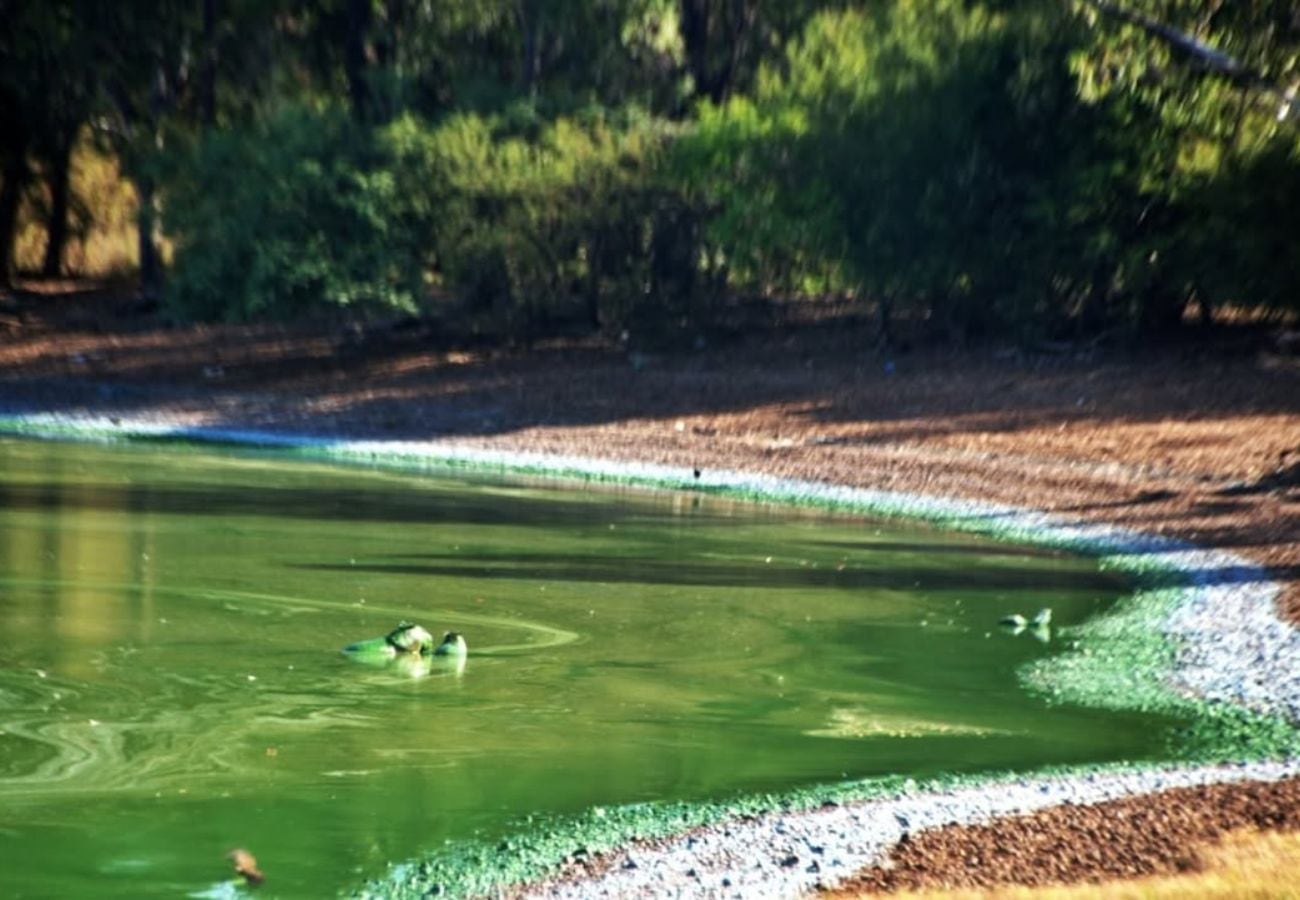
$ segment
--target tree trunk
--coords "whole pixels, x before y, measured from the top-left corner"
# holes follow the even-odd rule
[[[135,178],[138,205],[137,214],[137,233],[140,273],[140,292],[145,299],[154,300],[161,296],[163,273],[156,238],[158,229],[156,187],[153,175],[146,164]],[[167,73],[160,55],[150,97],[147,127],[154,151],[161,151],[163,147],[162,117],[168,101]]]
[[[1175,287],[1158,284],[1151,287],[1146,296],[1142,298],[1142,305],[1139,312],[1139,334],[1157,336],[1171,333],[1181,326],[1188,299],[1187,294]]]
[[[535,94],[540,74],[540,54],[539,50],[540,32],[540,15],[539,4],[531,0],[519,0],[518,11],[522,41],[521,82],[524,90],[530,97]]]
[[[600,292],[602,253],[601,240],[599,235],[593,235],[584,247],[584,254],[587,261],[587,272],[584,287],[588,325],[593,333],[599,332],[601,325],[601,301]]]
[[[876,349],[881,350],[893,349],[895,343],[893,332],[892,311],[892,297],[883,294],[877,302],[877,336]]]
[[[18,213],[23,191],[28,182],[30,175],[26,157],[27,145],[26,136],[12,131],[5,138],[2,178],[4,183],[0,188],[0,287],[8,288],[12,283],[13,248],[16,237]]]
[[[199,96],[200,117],[203,125],[210,128],[216,124],[216,89],[218,52],[216,28],[219,0],[202,0],[203,56],[198,92]]]
[[[51,167],[50,178],[51,205],[47,227],[47,240],[41,273],[44,278],[56,278],[61,274],[65,247],[68,234],[68,216],[70,185],[70,161],[77,128],[70,128],[58,137],[50,163]]]
[[[135,182],[138,206],[137,215],[137,233],[139,264],[139,285],[141,295],[148,300],[155,300],[160,296],[162,285],[162,273],[161,262],[155,238],[156,224],[155,201],[155,188],[152,177],[143,175],[136,178]]]
[[[758,8],[754,0],[679,0],[679,28],[685,51],[688,70],[692,77],[696,96],[707,97],[714,103],[722,103],[730,95],[752,31],[757,21]]]
[[[368,41],[372,15],[371,0],[348,0],[347,11],[347,26],[344,51],[344,65],[354,117],[363,121],[369,118],[371,111],[371,95],[368,79]]]
[[[725,65],[721,72],[717,95],[713,98],[715,103],[720,103],[730,95],[734,87],[741,64],[750,40],[750,32],[754,30],[758,17],[758,6],[754,0],[732,0],[731,10],[730,33],[726,35],[727,51]]]
[[[708,0],[680,0],[679,23],[681,36],[685,51],[688,70],[693,79],[696,94],[712,96],[715,90],[710,73],[709,60],[709,21]]]

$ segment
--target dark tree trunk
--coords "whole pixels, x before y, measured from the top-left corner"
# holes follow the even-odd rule
[[[156,203],[156,187],[153,174],[145,167],[135,178],[138,204],[137,217],[137,233],[140,273],[140,292],[146,299],[155,300],[161,295],[163,275],[161,260],[156,241],[157,224]],[[167,72],[160,56],[150,97],[147,127],[155,150],[162,150],[162,116],[168,100]]]
[[[522,41],[521,82],[524,91],[531,96],[535,93],[540,75],[540,54],[539,50],[540,32],[540,15],[539,4],[533,0],[519,0],[518,9]]]
[[[0,186],[0,287],[9,287],[12,283],[13,246],[16,238],[17,218],[23,191],[29,181],[30,173],[27,162],[27,138],[16,127],[4,136],[3,161],[0,173],[4,185]]]
[[[368,40],[372,17],[371,0],[348,0],[347,13],[347,25],[344,52],[344,63],[353,113],[358,120],[367,120],[371,113],[371,94],[368,78]]]
[[[754,0],[679,0],[679,27],[686,55],[686,64],[695,84],[695,94],[717,103],[723,102],[731,94],[750,34],[757,21],[758,8]]]
[[[893,332],[892,309],[892,298],[886,295],[880,298],[877,303],[877,349],[891,349],[896,345]]]
[[[698,95],[707,95],[712,97],[716,88],[712,81],[709,63],[709,0],[681,0],[679,14],[680,30],[686,56],[687,67],[695,83],[695,90]]]
[[[202,0],[203,54],[199,91],[200,118],[204,126],[211,127],[216,124],[216,92],[218,53],[216,28],[219,0]]]
[[[1188,300],[1186,293],[1174,287],[1158,284],[1151,288],[1143,299],[1138,322],[1140,333],[1146,335],[1157,336],[1170,333],[1181,327]]]
[[[151,176],[139,176],[135,182],[138,203],[137,218],[137,235],[140,273],[139,282],[141,295],[147,299],[154,300],[160,296],[162,285],[162,273],[161,262],[155,238],[156,225],[155,202],[155,186]]]
[[[584,287],[588,325],[593,332],[599,332],[601,325],[601,315],[600,290],[602,254],[601,241],[599,235],[593,235],[585,247],[585,253],[588,264],[588,269]]]
[[[731,0],[731,18],[729,24],[729,33],[724,36],[726,44],[726,59],[717,96],[714,102],[720,102],[730,95],[735,85],[745,53],[751,39],[751,34],[758,22],[759,8],[756,0]]]
[[[47,227],[47,240],[41,273],[44,278],[55,278],[61,274],[65,247],[68,234],[68,217],[70,186],[70,164],[76,129],[72,128],[59,135],[50,160],[50,179],[51,205]]]

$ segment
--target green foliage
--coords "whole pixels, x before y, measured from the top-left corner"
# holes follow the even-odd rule
[[[1079,3],[1090,32],[1071,59],[1082,99],[1111,112],[1111,141],[1119,146],[1107,163],[1124,167],[1131,197],[1126,207],[1111,207],[1110,226],[1117,246],[1112,315],[1125,315],[1139,326],[1175,322],[1190,297],[1212,306],[1236,305],[1284,310],[1300,308],[1297,280],[1297,245],[1294,210],[1300,198],[1300,129],[1288,105],[1270,85],[1295,85],[1300,63],[1300,30],[1290,4],[1254,3],[1205,5],[1188,0],[1157,3],[1135,0],[1125,8],[1152,17],[1199,40],[1207,49],[1231,53],[1244,74],[1234,79],[1210,73],[1184,51],[1130,23],[1103,18],[1091,3]]]
[[[1202,4],[1196,0],[877,0],[577,0],[395,4],[371,0],[50,1],[18,3],[0,25],[0,274],[38,254],[59,221],[84,234],[131,207],[144,251],[159,237],[176,248],[168,302],[177,317],[289,317],[337,307],[417,311],[441,296],[474,327],[525,336],[564,326],[665,334],[708,315],[712,299],[729,292],[858,295],[951,340],[996,333],[1024,339],[1105,330],[1134,333],[1180,321],[1190,298],[1207,306],[1299,307],[1300,120],[1286,98],[1300,81],[1300,30],[1291,3]],[[88,126],[140,199],[107,207],[84,190],[86,172],[56,179],[70,139]],[[156,281],[156,253],[140,259],[147,288]]]
[[[667,134],[663,126],[631,115],[618,120],[599,114],[541,122],[518,110],[504,116],[454,115],[432,128],[408,117],[389,126],[384,136],[404,203],[403,222],[424,249],[426,268],[439,276],[443,286],[462,299],[481,327],[527,335],[568,323],[617,330],[641,317],[661,318],[690,314],[694,303],[695,237],[691,211],[659,169]]]
[[[755,95],[703,110],[697,127],[678,149],[686,180],[714,211],[708,233],[724,247],[735,279],[758,288],[799,291],[851,288],[929,323],[938,334],[956,339],[998,331],[1028,337],[1120,325],[1136,330],[1176,321],[1190,295],[1212,296],[1215,302],[1294,303],[1294,247],[1265,223],[1288,218],[1297,176],[1294,133],[1267,126],[1262,140],[1246,141],[1252,117],[1232,85],[1202,84],[1191,101],[1170,109],[1170,93],[1092,90],[1085,76],[1099,36],[1067,8],[1025,3],[973,4],[959,0],[894,0],[868,11],[846,10],[820,14],[788,48],[784,64],[761,72]]]
[[[1257,151],[1232,158],[1210,173],[1188,179],[1179,207],[1178,240],[1169,247],[1186,279],[1194,288],[1199,299],[1212,308],[1235,305],[1261,306],[1278,310],[1300,310],[1300,150],[1289,136],[1279,136]]]
[[[409,114],[374,132],[354,125],[343,115],[291,109],[251,129],[212,132],[183,154],[168,158],[165,227],[175,242],[176,265],[166,298],[175,316],[188,319],[288,317],[330,307],[417,311],[438,295],[453,297],[455,314],[466,315],[475,329],[527,337],[563,327],[620,329],[695,316],[698,229],[693,210],[660,169],[670,130],[662,124],[634,113],[540,119],[525,105],[496,116],[456,113],[433,125]]]
[[[854,286],[870,295],[915,305],[958,335],[987,326],[1003,307],[1032,307],[1041,282],[1026,292],[1006,275],[1033,267],[1035,253],[1055,251],[1042,236],[1043,220],[1058,214],[1052,193],[1061,169],[1075,156],[1066,137],[1072,95],[1062,66],[1021,54],[1031,40],[1053,39],[1049,25],[1028,17],[1017,20],[964,3],[900,1],[871,12],[846,11],[819,15],[791,47],[782,71],[763,74],[755,100],[737,100],[720,110],[707,111],[688,145],[699,183],[730,186],[712,198],[721,208],[710,228],[741,264],[739,271],[766,286]],[[764,270],[758,261],[779,262],[777,271]]]
[[[816,294],[843,288],[848,283],[843,273],[847,247],[838,219],[840,199],[826,162],[809,153],[809,119],[805,111],[790,107],[763,108],[746,98],[735,98],[722,108],[704,107],[697,125],[672,148],[672,169],[695,206],[707,214],[707,237],[718,247],[732,284],[761,292],[776,291],[798,294]]]
[[[176,318],[240,320],[302,316],[324,307],[413,311],[420,292],[420,272],[410,235],[392,227],[391,211],[398,206],[398,185],[366,133],[355,128],[342,114],[291,108],[249,130],[211,131],[189,150],[168,159],[165,226],[175,245],[175,270],[164,299]]]

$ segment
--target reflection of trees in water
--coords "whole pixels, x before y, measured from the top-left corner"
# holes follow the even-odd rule
[[[0,448],[0,461],[10,464],[9,452],[23,457],[16,467],[24,475],[37,468],[38,480],[0,481],[0,516],[21,517],[21,527],[0,528],[0,576],[32,581],[45,601],[34,607],[32,616],[6,619],[6,632],[17,642],[42,647],[66,671],[84,670],[88,663],[86,648],[127,640],[148,641],[156,623],[153,593],[157,579],[157,519],[149,510],[148,489],[128,482],[111,486],[111,504],[98,502],[105,494],[104,486],[85,482],[85,471],[62,453],[27,453],[11,448]],[[107,593],[89,583],[113,582],[121,587]]]

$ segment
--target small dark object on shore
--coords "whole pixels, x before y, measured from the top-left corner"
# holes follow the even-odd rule
[[[246,850],[239,848],[234,848],[227,854],[227,858],[232,862],[236,874],[242,876],[250,887],[261,884],[265,879],[264,873],[258,867],[256,858]]]

